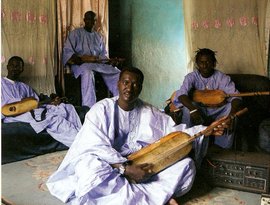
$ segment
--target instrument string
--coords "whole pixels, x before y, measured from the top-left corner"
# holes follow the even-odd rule
[[[207,127],[207,128],[192,136],[190,140],[192,140],[193,142],[194,139],[206,134],[209,132],[210,132],[216,127],[219,125],[224,124],[222,123],[227,123],[239,116],[243,114],[249,110],[246,108],[243,109],[237,112],[233,115],[231,115],[222,120],[218,121]]]

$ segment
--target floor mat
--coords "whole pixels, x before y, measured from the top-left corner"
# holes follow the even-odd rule
[[[63,159],[67,151],[61,151],[40,156],[30,159],[3,165],[2,166],[2,198],[3,198],[12,205],[63,205],[63,203],[50,194],[46,186],[46,182],[48,178],[57,168]],[[235,190],[216,187],[212,187],[207,184],[207,180],[198,175],[190,192],[176,200],[182,205],[256,205],[260,205],[260,194],[245,192]],[[1,205],[4,205],[3,201]]]
[[[57,168],[63,159],[66,153],[66,151],[57,152],[43,155],[33,158],[17,162],[6,164],[1,166],[2,172],[2,198],[7,201],[13,205],[63,205],[63,203],[49,193],[46,186],[46,182],[48,178]]]

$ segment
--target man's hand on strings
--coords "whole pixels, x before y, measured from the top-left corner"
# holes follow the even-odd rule
[[[120,58],[116,57],[114,58],[110,58],[108,62],[108,64],[113,65],[111,66],[117,67],[121,66],[125,60],[124,58]]]
[[[224,134],[224,131],[229,127],[228,123],[230,122],[226,122],[224,121],[228,118],[226,117],[227,116],[223,117],[218,120],[213,122],[209,127],[213,127],[213,129],[211,129],[204,135],[207,136],[213,135],[216,136],[220,136]]]
[[[68,61],[69,64],[73,65],[74,64],[79,65],[83,64],[83,62],[81,58],[82,57],[80,57],[75,54],[72,55],[72,56]]]

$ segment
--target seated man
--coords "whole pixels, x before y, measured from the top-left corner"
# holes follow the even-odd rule
[[[113,95],[114,96],[118,95],[117,84],[118,79],[120,71],[118,68],[106,63],[110,62],[106,56],[107,52],[103,41],[101,35],[93,30],[94,26],[96,22],[96,14],[91,11],[85,12],[84,19],[85,24],[84,28],[79,28],[71,31],[66,40],[63,50],[63,64],[65,65],[69,64],[76,78],[81,75],[81,85],[82,105],[85,106],[92,107],[95,102],[96,104],[96,93],[94,77],[94,72],[100,73],[106,85]],[[113,64],[118,63],[114,61]]]
[[[176,205],[178,204],[174,197],[178,197],[188,192],[193,184],[196,169],[193,160],[187,157],[151,177],[148,175],[152,173],[153,164],[145,163],[138,165],[132,163],[127,163],[127,156],[156,141],[162,137],[174,131],[183,131],[192,135],[204,129],[204,126],[197,126],[192,128],[186,129],[184,124],[176,126],[170,117],[151,105],[139,99],[139,95],[142,89],[144,77],[143,73],[139,69],[127,67],[121,71],[118,83],[119,97],[107,98],[100,101],[95,104],[86,115],[85,122],[62,163],[58,169],[48,180],[47,186],[51,194],[55,196],[65,203],[86,205],[122,204],[129,205],[138,204],[142,205],[157,204],[165,204]],[[203,155],[203,150],[199,148],[204,145],[203,136],[194,141],[195,154],[198,158]],[[226,127],[225,123],[211,130],[208,134],[221,135]]]
[[[186,124],[189,127],[200,124],[208,125],[213,121],[223,116],[231,115],[236,113],[239,109],[241,104],[241,98],[237,97],[232,97],[228,99],[220,104],[213,107],[208,107],[207,105],[196,102],[193,101],[191,92],[195,90],[221,90],[228,94],[232,94],[239,93],[235,87],[234,83],[229,76],[215,69],[217,61],[215,57],[215,52],[207,48],[203,48],[196,51],[195,61],[197,66],[196,70],[186,75],[182,85],[175,95],[173,102],[177,107],[184,106],[182,110],[182,123]],[[226,133],[221,137],[215,138],[215,144],[221,147],[226,148],[231,148],[233,143],[234,135],[233,129],[228,129]]]
[[[53,138],[69,147],[73,143],[74,139],[82,125],[79,117],[74,107],[70,104],[66,104],[59,102],[59,98],[55,98],[57,99],[50,104],[47,104],[31,111],[15,116],[7,116],[1,115],[2,121],[3,123],[20,122],[25,122],[30,124],[37,134],[45,129]],[[2,77],[1,82],[1,106],[16,102],[19,102],[27,98],[31,97],[39,100],[38,96],[34,90],[29,86],[22,82],[18,81],[20,75],[24,69],[24,63],[22,57],[14,56],[9,59],[7,66],[8,73],[7,77]]]

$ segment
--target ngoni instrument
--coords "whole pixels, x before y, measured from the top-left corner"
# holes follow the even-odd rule
[[[120,64],[124,62],[126,60],[123,58],[117,58],[119,57],[111,58],[98,58],[94,56],[84,55],[79,57],[82,59],[81,60],[86,63],[101,63],[99,64],[111,63]],[[76,63],[72,60],[69,60],[68,63],[72,65]]]
[[[46,104],[52,103],[55,100],[49,98],[49,99],[42,101],[39,102],[38,100],[33,97],[28,97],[21,100],[22,101],[17,101],[12,103],[6,104],[3,107],[2,105],[1,111],[3,115],[8,117],[15,116],[22,114],[37,108],[41,105]],[[58,98],[59,102],[63,102],[68,98],[64,97],[60,97],[62,98]]]
[[[218,120],[213,123],[205,129],[196,134],[191,136],[186,133],[179,131],[173,132],[163,137],[159,140],[143,148],[136,152],[135,152],[128,156],[128,160],[132,161],[132,164],[138,164],[149,163],[153,164],[152,170],[154,175],[155,174],[168,167],[188,155],[192,148],[192,143],[195,139],[212,131],[214,128],[223,123],[227,123],[237,117],[243,114],[249,110],[245,108],[232,115],[233,116],[228,116],[222,120]]]
[[[3,106],[2,105],[1,111],[4,116],[16,116],[24,113],[34,109],[38,107],[39,103],[38,102],[35,98],[29,97],[27,98],[25,98],[20,101],[15,102],[7,104]]]
[[[215,107],[216,106],[222,105],[227,98],[232,97],[236,97],[255,96],[270,95],[270,91],[254,92],[238,93],[232,94],[228,94],[221,90],[195,90],[192,95],[193,101],[194,101],[198,103],[202,103],[203,105],[211,107],[211,106]]]

